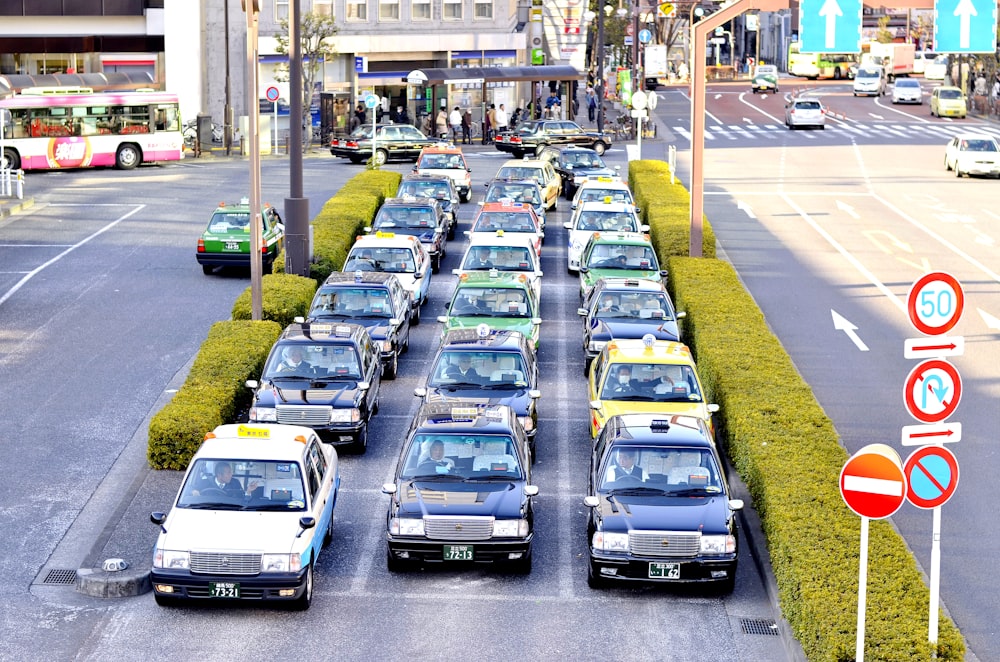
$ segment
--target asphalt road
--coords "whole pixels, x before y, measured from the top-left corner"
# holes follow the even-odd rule
[[[177,387],[212,321],[227,318],[234,298],[249,284],[244,273],[203,276],[193,257],[195,239],[218,200],[238,197],[246,182],[245,162],[208,159],[129,172],[87,171],[34,175],[28,179],[36,207],[0,224],[6,273],[0,274],[0,328],[4,351],[0,366],[0,396],[7,405],[9,438],[3,452],[9,478],[0,489],[0,525],[18,534],[0,539],[0,585],[11,587],[3,602],[0,659],[269,659],[291,656],[437,659],[456,656],[487,660],[524,656],[539,659],[703,659],[706,650],[718,660],[795,659],[796,648],[777,635],[783,627],[767,590],[767,557],[759,568],[748,544],[743,545],[736,591],[728,597],[691,589],[627,588],[593,592],[585,581],[585,479],[589,442],[575,282],[565,271],[565,200],[551,219],[543,255],[542,338],[539,354],[542,376],[538,446],[535,569],[528,578],[485,569],[435,570],[396,576],[385,569],[383,533],[386,499],[378,487],[390,477],[402,436],[418,403],[411,390],[424,380],[441,327],[432,320],[450,294],[464,241],[452,241],[442,272],[434,277],[423,323],[415,328],[397,380],[385,383],[381,410],[374,422],[367,456],[342,458],[343,488],[336,512],[335,542],[318,560],[314,606],[305,615],[251,608],[160,609],[149,595],[112,600],[89,597],[58,581],[78,568],[120,555],[137,571],[147,566],[156,531],[147,513],[169,508],[181,474],[145,471],[145,431],[148,420]],[[319,154],[306,160],[305,186],[312,212],[360,168]],[[478,191],[505,158],[495,151],[478,149],[471,159]],[[264,198],[280,205],[286,180],[281,160],[266,161]],[[750,505],[743,540],[761,539]],[[472,205],[462,206],[462,230],[471,221]],[[624,166],[624,151],[616,148],[607,159]]]

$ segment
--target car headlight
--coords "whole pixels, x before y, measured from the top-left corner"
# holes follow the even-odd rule
[[[190,559],[190,554],[188,551],[168,550],[156,547],[154,553],[153,567],[169,569],[181,569],[185,570],[189,569]]]
[[[599,353],[606,347],[607,341],[595,341],[593,340],[588,343],[588,352]]]
[[[619,552],[627,552],[629,548],[629,537],[627,533],[609,533],[601,531],[596,531],[593,537],[592,546],[597,550]]]
[[[301,569],[301,555],[297,553],[286,554],[263,554],[261,560],[261,573],[296,572]]]
[[[344,408],[331,410],[330,423],[342,423],[359,422],[361,419],[359,408]]]
[[[515,520],[495,520],[493,527],[493,537],[527,537],[529,530],[528,521],[525,519],[519,519]]]
[[[736,552],[736,538],[732,535],[703,535],[701,538],[701,554],[730,554]]]
[[[379,352],[391,351],[392,347],[392,344],[391,340],[374,340],[373,343]]]
[[[256,422],[276,422],[277,419],[276,414],[276,409],[273,407],[252,407],[249,416],[250,420]]]
[[[533,418],[529,415],[525,416],[518,416],[518,420],[521,425],[526,432],[530,433],[534,428],[534,423]]]
[[[424,522],[422,518],[394,518],[390,518],[389,532],[394,535],[407,536],[424,536]]]

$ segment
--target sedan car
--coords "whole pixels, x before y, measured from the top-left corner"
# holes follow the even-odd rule
[[[924,80],[943,80],[948,72],[949,55],[939,55],[925,64],[924,75]]]
[[[438,174],[411,174],[403,177],[397,190],[396,197],[403,198],[428,198],[437,200],[444,213],[448,228],[447,236],[449,240],[454,238],[458,223],[457,216],[460,196],[454,182],[448,175]]]
[[[462,259],[460,267],[452,270],[454,274],[460,276],[465,273],[478,272],[511,272],[525,275],[536,292],[536,297],[540,295],[542,271],[540,264],[540,258],[536,249],[535,240],[530,234],[498,230],[493,236],[485,233],[476,233],[471,236],[470,243]]]
[[[1000,176],[1000,147],[997,142],[992,136],[985,134],[959,134],[951,139],[947,145],[944,162],[947,171],[954,171],[957,177],[974,175],[993,176]]]
[[[955,117],[963,119],[967,116],[967,103],[966,98],[962,90],[958,87],[946,86],[941,86],[934,89],[930,98],[930,113],[932,116],[945,117]]]
[[[413,169],[416,174],[433,174],[438,175],[445,174],[452,178],[462,201],[467,203],[471,198],[471,169],[467,163],[461,148],[449,145],[437,147],[430,147],[422,150]]]
[[[922,89],[918,80],[907,77],[896,78],[893,86],[892,99],[892,104],[909,103],[922,104]]]
[[[560,176],[562,187],[562,194],[565,199],[571,200],[579,187],[591,179],[599,177],[617,177],[620,170],[620,165],[613,169],[606,165],[602,158],[592,149],[577,147],[568,147],[558,148],[550,147],[543,150],[539,158],[549,161]]]
[[[588,241],[595,232],[648,232],[649,226],[641,223],[632,205],[625,202],[611,202],[610,198],[605,201],[596,201],[583,203],[573,210],[570,221],[563,224],[568,231],[567,269],[572,274],[576,274],[579,269],[582,252]]]
[[[811,127],[825,130],[825,122],[826,110],[818,99],[810,98],[793,98],[785,105],[785,125],[792,130],[802,127]]]
[[[408,292],[412,311],[411,324],[419,324],[421,307],[427,300],[432,273],[430,256],[425,246],[413,235],[378,232],[374,234],[358,237],[349,252],[343,270],[347,272],[366,271],[393,273]]]
[[[698,418],[680,415],[628,414],[612,417],[593,446],[585,505],[589,508],[587,536],[589,553],[588,584],[594,589],[621,582],[690,583],[713,585],[726,593],[733,591],[736,578],[739,539],[736,513],[745,506],[742,500],[732,498],[720,457],[706,424]]]
[[[559,196],[561,191],[562,185],[560,176],[548,161],[538,159],[506,160],[497,171],[496,179],[505,180],[532,180],[538,183],[541,190],[542,200],[546,210],[556,210]]]
[[[446,254],[446,240],[449,230],[449,222],[441,206],[436,199],[408,197],[402,198],[387,198],[378,211],[372,225],[364,228],[366,233],[378,232],[400,234],[408,234],[416,237],[426,246],[432,262],[432,272],[437,273],[440,269],[441,262]]]
[[[587,131],[574,122],[566,120],[531,120],[520,123],[515,130],[499,134],[495,139],[495,147],[500,151],[513,154],[517,159],[527,154],[539,154],[546,146],[581,146],[591,148],[599,155],[603,155],[611,146],[611,137],[601,132]]]
[[[599,279],[603,277],[623,277],[640,278],[662,281],[667,277],[667,272],[660,270],[658,260],[648,235],[630,232],[596,232],[591,235],[581,254],[579,270],[581,300],[586,299]]]
[[[471,225],[471,229],[465,233],[474,244],[480,241],[493,241],[502,230],[503,236],[513,233],[522,235],[530,239],[536,253],[540,256],[544,234],[540,220],[532,207],[526,203],[508,202],[491,202],[480,205]]]
[[[627,183],[622,181],[617,177],[598,177],[582,184],[577,190],[571,202],[571,209],[575,210],[582,204],[586,202],[601,201],[622,202],[633,206],[637,215],[640,211],[635,205],[635,200]]]
[[[534,289],[524,274],[489,272],[468,272],[460,277],[447,308],[449,314],[437,318],[443,324],[442,341],[451,329],[462,328],[476,328],[482,323],[492,328],[515,330],[527,337],[537,348],[542,320],[540,316],[540,305]]]
[[[543,228],[547,204],[543,200],[542,189],[535,180],[494,180],[486,184],[487,191],[482,203],[493,203],[504,202],[523,203],[529,205],[533,208]]]
[[[412,125],[398,124],[376,124],[373,142],[373,132],[371,123],[359,127],[347,137],[331,138],[330,151],[335,156],[346,158],[352,163],[360,163],[372,157],[374,143],[374,165],[381,165],[390,159],[409,160],[416,160],[422,149],[431,146],[443,145],[443,141],[425,135]]]
[[[758,65],[754,70],[751,85],[753,93],[773,91],[772,92],[778,93],[778,70],[776,66],[772,65]]]
[[[213,213],[205,230],[199,238],[197,244],[196,258],[206,275],[211,274],[216,267],[236,266],[250,268],[251,229],[249,200],[245,198],[238,204],[220,203]],[[284,226],[281,218],[276,209],[266,203],[261,210],[261,238],[263,245],[261,253],[263,273],[270,273],[273,263],[283,246],[284,240]]]

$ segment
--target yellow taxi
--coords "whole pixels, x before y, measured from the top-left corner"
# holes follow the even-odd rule
[[[526,158],[505,161],[497,171],[496,180],[532,180],[538,183],[542,193],[542,198],[545,209],[555,211],[562,188],[561,178],[550,162],[539,159]]]
[[[643,413],[696,416],[703,419],[712,431],[711,415],[719,410],[718,405],[706,403],[703,389],[689,348],[684,343],[657,340],[651,333],[638,340],[614,340],[608,343],[592,364],[588,379],[591,435],[596,437],[608,419],[618,414]]]

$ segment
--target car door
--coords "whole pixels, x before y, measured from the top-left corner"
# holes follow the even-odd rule
[[[564,138],[564,144],[578,146],[589,147],[591,142],[589,138],[581,127],[575,123],[570,121],[562,121],[562,131]]]
[[[382,369],[380,357],[370,339],[366,338],[360,350],[362,365],[362,373],[370,385],[365,395],[367,414],[369,419],[374,414],[377,407],[381,382]]]
[[[400,347],[408,347],[412,312],[409,303],[409,295],[396,278],[390,280],[390,295],[393,306],[393,316],[401,320],[398,333],[397,341]]]
[[[317,436],[311,435],[306,448],[304,468],[306,488],[310,495],[310,515],[316,519],[316,525],[312,530],[312,560],[315,561],[325,542],[325,534],[331,527],[336,496],[334,476],[337,468],[326,455]]]

